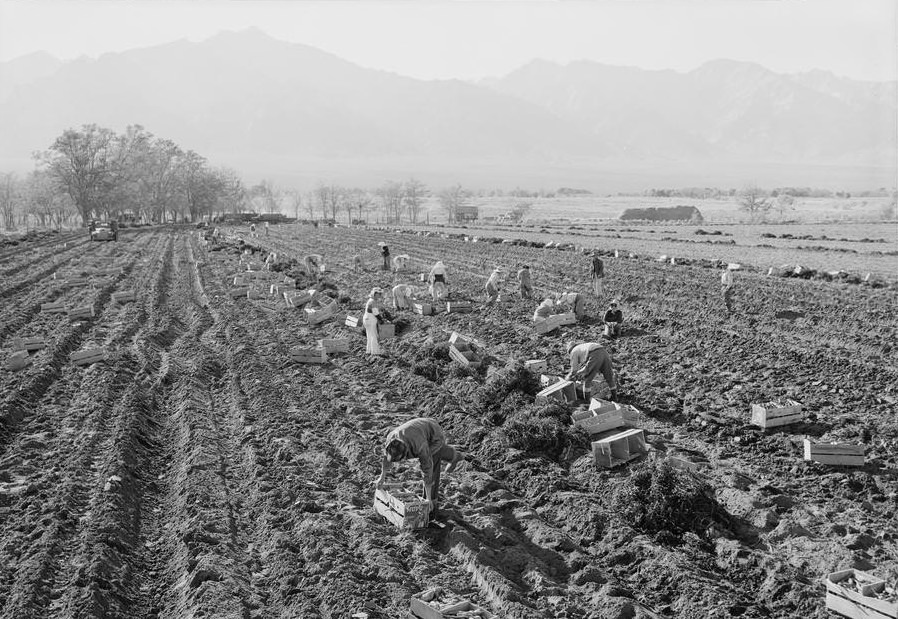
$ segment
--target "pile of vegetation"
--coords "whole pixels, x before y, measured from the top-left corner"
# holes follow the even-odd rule
[[[638,530],[653,534],[660,540],[670,543],[680,543],[683,534],[692,533],[702,536],[707,533],[712,522],[728,527],[728,513],[717,502],[713,489],[707,482],[690,472],[674,468],[662,461],[644,464],[638,468],[616,489],[612,498],[612,505],[622,522]]]
[[[506,417],[503,405],[510,395],[519,395],[526,396],[527,400],[532,402],[533,398],[540,390],[540,385],[533,373],[526,369],[521,361],[511,359],[505,366],[492,373],[487,377],[486,381],[478,390],[475,397],[475,403],[479,411],[492,423],[498,425],[502,423]]]
[[[437,382],[447,377],[451,360],[449,353],[449,342],[443,342],[435,343],[429,342],[421,346],[409,346],[412,360],[411,367],[413,373],[432,381]]]
[[[502,426],[498,429],[497,434],[500,439],[508,447],[520,450],[529,455],[542,456],[557,461],[568,447],[585,447],[588,443],[588,438],[582,430],[571,428],[570,408],[564,403],[553,403],[545,405],[529,404],[522,403],[523,396],[518,395],[506,401],[516,404],[515,409],[506,411],[507,416]]]

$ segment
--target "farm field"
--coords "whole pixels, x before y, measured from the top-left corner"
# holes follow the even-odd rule
[[[661,255],[677,258],[716,260],[741,263],[760,272],[785,264],[802,266],[822,271],[847,271],[863,275],[869,272],[879,278],[892,281],[898,280],[898,230],[894,223],[863,224],[695,225],[631,224],[615,222],[611,223],[573,226],[556,224],[512,226],[495,225],[441,226],[418,226],[407,228],[413,230],[432,230],[476,237],[497,237],[541,242],[570,243],[580,247],[631,252],[643,257],[657,257]]]
[[[588,263],[577,253],[376,230],[273,225],[270,236],[250,239],[245,230],[229,228],[222,248],[209,248],[192,227],[123,230],[117,243],[92,243],[78,234],[0,249],[0,360],[7,361],[21,338],[43,339],[22,370],[0,370],[0,617],[238,617],[408,618],[410,596],[439,585],[508,618],[826,617],[823,577],[852,566],[898,582],[898,326],[895,289],[767,277],[751,270],[739,274],[735,316],[725,314],[714,273],[702,267],[610,258],[606,261],[608,298],[587,300],[587,320],[541,337],[532,328],[533,299],[484,307],[483,283],[494,265],[530,264],[537,295],[585,287]],[[601,313],[611,295],[621,298],[627,324],[623,336],[606,344],[614,358],[622,402],[635,406],[649,453],[614,469],[596,468],[587,435],[571,426],[572,406],[533,404],[539,385],[519,362],[545,358],[551,374],[565,374],[567,341],[601,339]],[[442,526],[403,532],[371,510],[383,439],[389,429],[417,415],[435,418],[467,458],[459,470],[443,477]],[[396,312],[396,337],[383,343],[386,357],[366,357],[364,332],[344,326],[346,313],[358,315],[372,286],[412,285],[438,258],[447,262],[453,300],[472,300],[471,314]],[[339,303],[338,317],[313,326],[269,288],[287,274],[303,289],[314,284],[297,262],[310,253],[325,256],[324,291]],[[865,444],[863,467],[829,466],[802,460],[803,440]],[[749,424],[752,404],[790,398],[802,402],[806,416],[797,424],[765,430]],[[312,365],[292,361],[289,349],[324,338],[350,338],[349,352]],[[474,339],[486,362],[474,371],[449,359],[447,342],[453,331]],[[644,251],[694,257],[741,247],[656,242],[640,237]],[[407,273],[380,271],[377,242],[412,259]],[[255,266],[248,296],[233,283]],[[773,265],[788,261],[786,248],[768,248]],[[99,361],[77,366],[79,354],[97,350]],[[259,270],[266,251],[277,253],[271,271]],[[690,471],[663,464],[673,455]],[[718,253],[715,259],[762,262]]]

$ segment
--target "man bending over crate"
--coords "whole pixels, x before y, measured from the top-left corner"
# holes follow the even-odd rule
[[[380,488],[386,481],[386,477],[395,462],[415,458],[419,460],[423,478],[425,499],[430,502],[432,516],[436,514],[439,497],[440,465],[444,459],[450,462],[445,472],[451,473],[462,458],[454,448],[446,444],[445,435],[436,421],[430,418],[415,418],[395,428],[387,435],[382,460],[382,472],[375,484]]]
[[[571,342],[568,346],[568,352],[570,356],[570,370],[565,379],[583,381],[585,399],[589,400],[590,396],[588,389],[594,378],[601,372],[611,392],[611,400],[617,400],[617,395],[612,366],[612,358],[609,352],[599,343],[585,343]]]

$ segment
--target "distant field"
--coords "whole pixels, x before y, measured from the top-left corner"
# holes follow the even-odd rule
[[[566,197],[525,199],[505,197],[499,198],[477,198],[472,201],[480,207],[480,217],[496,217],[512,209],[516,202],[531,202],[532,207],[525,221],[560,219],[578,221],[618,219],[627,208],[671,207],[681,205],[697,207],[707,223],[738,223],[746,220],[746,213],[740,210],[735,198],[719,199],[660,198],[636,196],[585,196],[581,197]],[[768,213],[768,220],[775,223],[782,219],[811,223],[855,221],[881,221],[891,202],[891,198],[800,198],[795,201],[794,208],[781,213],[775,212]],[[432,199],[428,205],[431,222],[445,222],[446,217],[436,200]]]
[[[666,256],[686,258],[701,258],[743,263],[760,269],[787,264],[828,271],[843,270],[861,274],[870,273],[894,281],[898,275],[898,255],[886,255],[898,251],[898,232],[894,223],[864,224],[806,224],[762,225],[672,226],[607,224],[588,225],[522,227],[492,226],[437,228],[441,231],[459,232],[475,236],[493,236],[541,241],[567,242],[583,247],[619,250],[645,256]],[[761,237],[764,233],[799,236],[812,235],[816,240],[771,238]],[[698,229],[708,232],[721,231],[721,235],[696,235]],[[885,241],[881,242],[860,242],[863,238]],[[852,240],[818,240],[824,235],[830,238]]]

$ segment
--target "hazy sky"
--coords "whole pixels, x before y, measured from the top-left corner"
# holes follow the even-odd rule
[[[309,44],[361,65],[421,78],[474,78],[504,74],[535,58],[565,62],[581,59],[653,69],[691,70],[708,60],[723,58],[757,62],[778,72],[795,72],[818,68],[856,79],[898,79],[898,2],[891,0],[599,0],[520,1],[516,0],[397,1],[371,0],[362,1],[167,0],[0,0],[0,62],[42,49],[64,59],[154,45],[178,39],[202,40],[219,31],[255,26],[278,39]]]

